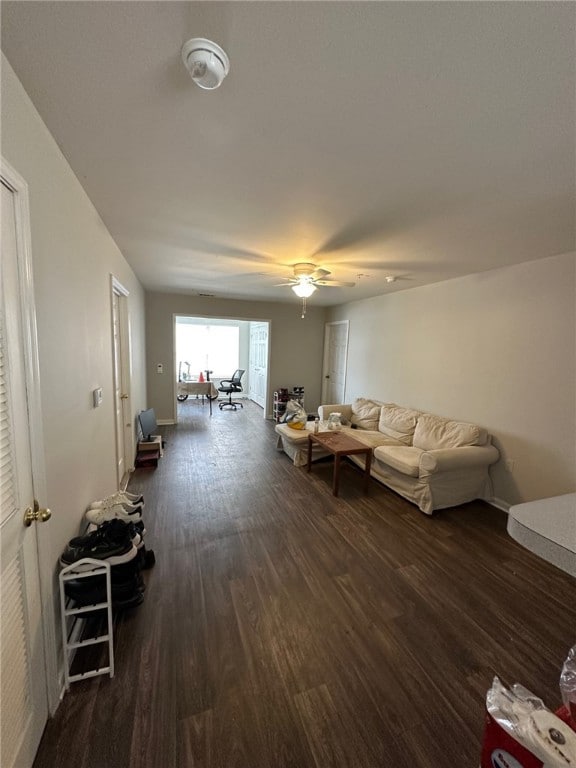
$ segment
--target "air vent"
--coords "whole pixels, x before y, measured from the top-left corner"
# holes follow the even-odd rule
[[[214,294],[204,293],[198,293],[198,296],[201,297],[208,297],[212,298],[216,296]]]

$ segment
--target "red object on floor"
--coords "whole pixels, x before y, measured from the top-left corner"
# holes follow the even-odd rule
[[[135,462],[135,468],[157,468],[160,456],[160,452],[159,448],[154,450],[150,450],[138,451]]]
[[[528,750],[520,744],[497,723],[487,711],[485,718],[485,727],[481,758],[481,768],[542,768],[543,763]]]

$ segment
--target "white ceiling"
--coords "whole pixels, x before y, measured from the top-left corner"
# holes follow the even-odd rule
[[[572,3],[462,2],[12,2],[2,1],[2,49],[121,250],[147,289],[208,294],[226,297],[298,301],[289,289],[274,286],[296,261],[310,261],[331,270],[333,279],[357,282],[355,288],[321,288],[309,302],[330,305],[575,250],[575,7]],[[194,85],[179,59],[182,43],[199,35],[219,42],[230,56],[231,72],[218,91],[206,92]],[[388,285],[386,275],[402,278]]]

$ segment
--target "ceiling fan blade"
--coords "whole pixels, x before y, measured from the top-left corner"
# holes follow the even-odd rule
[[[323,279],[328,275],[332,273],[328,270],[323,268],[317,267],[310,276],[313,280],[319,280]]]
[[[345,282],[333,280],[316,280],[313,282],[317,285],[327,287],[355,287],[356,283],[352,282]]]
[[[292,286],[297,284],[297,281],[296,281],[291,280],[286,282],[278,284],[275,284],[271,287],[292,287]]]

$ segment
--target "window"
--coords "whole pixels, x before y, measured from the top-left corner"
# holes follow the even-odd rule
[[[231,325],[214,325],[198,324],[176,321],[176,350],[177,368],[176,375],[181,362],[184,373],[188,373],[187,365],[190,364],[189,372],[192,377],[197,377],[200,373],[208,370],[212,371],[213,378],[221,378],[230,376],[239,366],[239,327]]]

